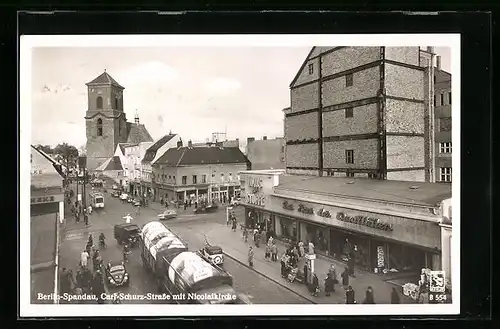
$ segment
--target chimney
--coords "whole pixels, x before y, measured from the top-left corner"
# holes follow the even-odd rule
[[[432,46],[428,46],[427,48],[427,52],[434,53],[434,47]]]
[[[267,136],[263,136],[263,140],[267,140]]]
[[[192,148],[192,142],[190,139],[188,142],[188,148]]]
[[[255,138],[253,137],[248,137],[247,140],[247,144],[249,144],[255,140]]]
[[[182,139],[180,138],[177,143],[177,148],[181,148],[183,145]]]
[[[439,56],[436,56],[436,68],[439,70],[441,70],[441,56],[437,55]]]

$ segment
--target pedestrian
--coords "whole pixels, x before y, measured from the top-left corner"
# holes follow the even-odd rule
[[[192,199],[189,199],[189,202],[188,205],[190,209],[192,205]]]
[[[307,285],[308,281],[308,268],[307,264],[304,264],[303,271],[304,279],[304,283],[306,283]]]
[[[93,210],[91,205],[89,205],[88,208],[88,214],[91,215],[92,214],[92,210]]]
[[[88,250],[84,250],[81,254],[81,266],[85,268],[87,268],[87,264],[89,256],[88,252],[86,251]]]
[[[268,261],[270,261],[270,249],[269,245],[266,245],[265,248],[265,259]]]
[[[60,288],[62,293],[69,293],[71,292],[70,283],[68,279],[68,273],[66,268],[63,268],[61,273],[60,276],[61,279],[60,284]]]
[[[394,286],[393,288],[392,286],[391,299],[391,304],[399,304],[400,302],[400,298],[399,294]]]
[[[254,236],[255,241],[255,245],[258,249],[260,245],[260,238],[261,240],[260,233],[257,231]]]
[[[237,222],[235,218],[233,218],[232,223],[232,231],[235,232],[237,228]]]
[[[163,197],[161,197],[160,202],[160,203],[163,208],[164,202],[164,201]]]
[[[273,246],[272,245],[274,241],[272,240],[274,240],[272,236],[269,236],[268,241],[267,245],[268,244],[269,246]]]
[[[327,273],[327,276],[325,280],[325,294],[326,296],[330,296],[332,292],[336,291],[334,289],[333,279],[331,276],[331,272]]]
[[[354,255],[351,254],[351,255],[348,260],[348,266],[349,274],[351,277],[355,277],[354,271],[355,261]]]
[[[347,286],[349,287],[346,290],[346,304],[356,304],[355,297],[355,292],[351,286]]]
[[[251,245],[249,248],[248,254],[248,258],[249,266],[252,267],[253,267],[253,263],[254,253],[253,248]]]
[[[184,210],[188,209],[187,208],[187,206],[188,204],[186,199],[184,202]]]
[[[246,227],[245,227],[243,231],[243,236],[244,242],[247,242],[248,236],[248,231]]]
[[[278,252],[276,243],[274,242],[276,241],[273,241],[271,247],[271,251],[272,261],[275,262],[277,261],[277,256]]]
[[[84,223],[87,227],[89,224],[88,216],[85,212],[84,214]]]
[[[282,257],[280,262],[281,264],[281,275],[284,279],[286,276],[286,263],[284,257]]]
[[[374,297],[373,289],[370,285],[366,290],[365,294],[365,298],[363,303],[366,304],[375,304]]]
[[[299,248],[299,253],[300,257],[304,257],[305,253],[304,243],[301,240],[298,244]]]
[[[311,242],[313,241],[309,241],[308,246],[308,254],[312,255],[315,254],[315,247],[313,243]]]
[[[312,291],[311,295],[317,297],[319,294],[319,280],[316,274],[313,274],[312,287]]]
[[[136,215],[137,217],[140,213],[140,205],[137,205],[136,208]]]
[[[344,271],[343,271],[341,275],[342,279],[342,284],[345,290],[349,285],[349,272],[347,268],[347,266]]]
[[[299,254],[298,248],[296,247],[294,247],[293,250],[293,254],[294,258],[298,261],[300,259]]]

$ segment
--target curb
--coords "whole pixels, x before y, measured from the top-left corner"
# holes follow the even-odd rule
[[[226,252],[223,252],[226,256],[249,269],[250,269],[258,274],[275,283],[289,291],[313,304],[318,304],[317,302],[309,298],[304,296],[278,281],[259,271],[254,268],[249,267],[248,265],[237,258],[231,255]]]

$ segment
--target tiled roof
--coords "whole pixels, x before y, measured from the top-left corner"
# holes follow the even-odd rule
[[[345,196],[400,203],[418,205],[434,206],[443,200],[451,197],[451,184],[431,183],[404,181],[395,181],[360,178],[324,177],[291,175],[282,175],[280,178],[280,184],[275,188],[277,193],[282,189],[290,189],[298,191]]]
[[[62,165],[56,161],[42,150],[35,147],[36,146],[31,145],[31,146],[34,150],[40,154],[49,161],[51,162],[54,168],[57,172],[59,174],[60,178],[64,178],[64,174],[62,170]]]
[[[123,165],[122,167],[121,161],[119,156],[113,156],[110,160],[104,171],[119,170],[123,170]]]
[[[152,138],[144,125],[145,124],[138,124],[127,122],[127,131],[128,135],[127,139],[127,143],[134,144],[138,144],[142,142],[153,142],[153,138]]]
[[[236,163],[245,164],[249,163],[247,157],[243,154],[239,148],[235,147],[226,148],[214,147],[184,147],[180,148],[172,148],[166,151],[155,163],[176,167],[179,166],[189,165],[212,164],[238,164]]]
[[[167,143],[173,138],[177,135],[175,134],[167,134],[161,138],[146,150],[145,155],[142,161],[146,162],[150,162],[155,158],[156,154],[156,153],[161,147]]]
[[[108,84],[113,85],[122,89],[124,89],[124,87],[122,86],[115,80],[106,72],[104,72],[96,78],[90,82],[89,81],[86,85],[88,86],[93,85],[99,85]]]
[[[123,154],[125,154],[125,147],[129,144],[125,143],[118,143],[118,147],[119,146],[122,153]]]

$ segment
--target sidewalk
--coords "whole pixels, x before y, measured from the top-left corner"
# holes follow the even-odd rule
[[[318,304],[332,304],[345,303],[345,294],[340,283],[336,285],[336,291],[332,295],[328,297],[324,295],[324,280],[329,269],[332,263],[336,265],[338,279],[341,281],[340,275],[346,265],[341,262],[323,257],[318,257],[315,261],[315,271],[318,276],[321,290],[321,292],[318,297],[311,296],[306,286],[298,283],[291,283],[281,277],[280,270],[280,262],[271,262],[264,259],[264,252],[265,248],[262,244],[259,249],[254,246],[254,270],[271,280]],[[390,304],[392,287],[397,287],[400,297],[402,303],[414,303],[414,301],[402,295],[401,288],[384,281],[383,277],[365,271],[355,270],[356,278],[350,278],[349,284],[353,287],[356,294],[356,302],[362,303],[366,289],[369,285],[374,289],[375,302],[378,304]],[[211,243],[219,245],[223,249],[226,256],[233,259],[248,267],[248,253],[249,245],[254,245],[250,238],[246,244],[243,240],[241,229],[233,233],[228,226],[220,225],[220,228],[210,230],[207,235]],[[279,255],[278,261],[285,249],[285,245],[281,242],[277,241]]]

